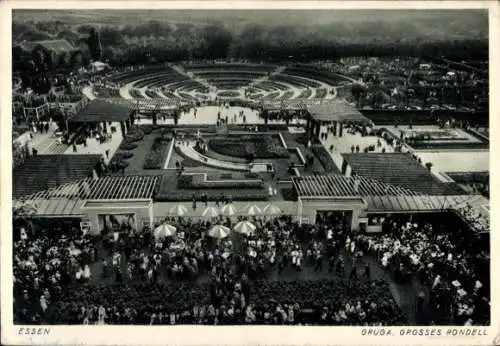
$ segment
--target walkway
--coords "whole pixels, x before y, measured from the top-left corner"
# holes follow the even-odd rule
[[[207,166],[224,169],[241,171],[262,172],[267,172],[267,163],[254,163],[253,165],[231,162],[218,160],[204,155],[200,153],[194,149],[194,142],[188,141],[182,141],[184,142],[177,141],[175,145],[177,150],[179,150],[182,154],[191,159],[202,163]]]

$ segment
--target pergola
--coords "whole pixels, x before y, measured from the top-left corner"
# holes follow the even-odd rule
[[[397,186],[383,183],[373,179],[359,176],[355,176],[348,177],[338,174],[322,175],[296,177],[292,179],[293,185],[297,193],[300,198],[309,198],[342,197],[389,196],[387,195],[396,196],[402,195],[413,196],[417,196],[422,194]]]
[[[97,179],[87,178],[60,185],[28,195],[18,197],[13,200],[13,207],[17,208],[26,205],[30,205],[34,211],[29,217],[76,217],[81,219],[94,230],[99,230],[99,216],[109,214],[132,214],[141,218],[151,226],[153,221],[153,197],[159,178],[158,176],[106,176]]]
[[[329,99],[319,103],[311,104],[307,106],[307,111],[309,115],[307,119],[306,131],[308,132],[311,137],[313,136],[319,139],[321,124],[333,124],[334,129],[333,134],[336,136],[342,137],[343,131],[343,123],[356,123],[368,126],[373,126],[373,122],[362,114],[353,106],[348,103],[344,100],[338,99]]]
[[[88,123],[95,124],[101,124],[104,126],[111,122],[118,122],[121,126],[122,133],[125,135],[133,124],[133,118],[135,111],[133,104],[129,102],[116,102],[106,99],[95,99],[90,102],[74,116],[68,120],[69,123],[76,124]]]

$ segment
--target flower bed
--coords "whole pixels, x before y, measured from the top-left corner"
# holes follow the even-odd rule
[[[193,195],[193,191],[180,192],[164,191],[156,193],[155,200],[159,202],[179,202],[192,201]],[[268,193],[264,192],[254,192],[246,190],[242,191],[235,190],[231,192],[231,196],[233,201],[267,201],[269,197]],[[207,197],[209,201],[214,201],[218,198],[220,198],[220,191],[217,190],[213,191],[207,190],[209,191],[203,191],[207,193]],[[202,192],[202,191],[198,191],[198,197]]]
[[[333,172],[338,173],[339,171],[337,167],[333,161],[330,155],[327,151],[323,146],[324,145],[313,145],[312,144],[311,149],[314,154],[318,159],[320,161],[326,172]]]
[[[170,139],[162,137],[157,137],[154,141],[150,151],[147,155],[144,162],[143,167],[145,169],[159,169],[163,168],[163,165],[167,155],[167,151],[169,147]]]
[[[240,95],[240,93],[239,92],[231,91],[222,91],[217,93],[217,96],[222,97],[239,97]]]
[[[281,144],[278,139],[268,135],[266,136],[242,135],[244,136],[214,138],[210,140],[208,144],[211,149],[223,155],[249,159],[250,158],[287,158],[291,155]]]
[[[178,178],[177,183],[177,187],[183,189],[260,189],[264,187],[263,180],[205,180],[205,176],[201,175],[182,175]]]

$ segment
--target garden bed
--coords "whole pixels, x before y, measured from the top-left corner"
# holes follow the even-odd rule
[[[177,187],[180,189],[264,189],[264,184],[262,180],[252,179],[254,180],[207,180],[205,175],[201,174],[191,175],[181,175],[177,180]]]
[[[287,149],[282,146],[279,140],[276,136],[266,135],[242,135],[238,136],[228,136],[210,139],[208,145],[214,151],[224,155],[242,158],[288,158],[290,155]]]
[[[233,97],[235,98],[240,96],[240,93],[235,91],[220,91],[222,92],[218,92],[217,95],[219,97]]]
[[[269,199],[269,196],[267,192],[264,188],[243,189],[231,188],[221,188],[223,187],[211,188],[183,189],[178,187],[176,182],[178,178],[176,174],[171,174],[167,175],[164,175],[158,185],[155,195],[155,201],[192,201],[193,194],[199,198],[202,194],[206,194],[208,196],[208,200],[213,201],[221,195],[221,194],[230,197],[235,201],[265,201]],[[201,173],[200,176],[204,176]]]

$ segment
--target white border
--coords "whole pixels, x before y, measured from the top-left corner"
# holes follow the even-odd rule
[[[490,90],[491,138],[498,138],[498,121],[492,116],[498,116],[498,99],[492,95],[500,95],[498,62],[500,58],[498,48],[500,6],[494,1],[362,1],[296,1],[292,2],[276,1],[252,1],[246,2],[216,1],[136,2],[110,1],[6,1],[0,1],[1,50],[0,59],[1,92],[0,103],[0,127],[4,133],[0,138],[0,165],[2,169],[0,189],[1,251],[1,333],[1,344],[30,345],[94,344],[99,345],[143,344],[158,345],[168,344],[183,345],[216,345],[263,344],[290,345],[363,344],[391,344],[404,345],[417,344],[440,345],[494,345],[496,335],[500,333],[500,319],[498,299],[500,291],[500,277],[498,273],[500,236],[497,231],[491,231],[492,327],[479,329],[487,332],[488,336],[474,337],[418,337],[400,336],[399,331],[406,328],[389,328],[394,336],[362,336],[362,328],[352,327],[256,327],[252,326],[236,327],[178,326],[173,327],[107,326],[49,326],[50,332],[49,336],[29,335],[18,335],[20,327],[12,325],[12,272],[11,243],[12,239],[11,210],[11,190],[12,186],[11,165],[11,117],[11,8],[76,9],[90,9],[94,8],[109,9],[167,9],[362,9],[489,9],[490,41]],[[500,191],[500,180],[493,165],[493,160],[490,172],[492,191]],[[491,227],[496,230],[499,218],[495,213],[491,213]],[[493,192],[491,200],[493,210],[498,203],[498,196]],[[492,139],[490,151],[497,152],[498,144]],[[448,328],[439,328],[445,333]],[[410,328],[414,331],[420,328]]]

